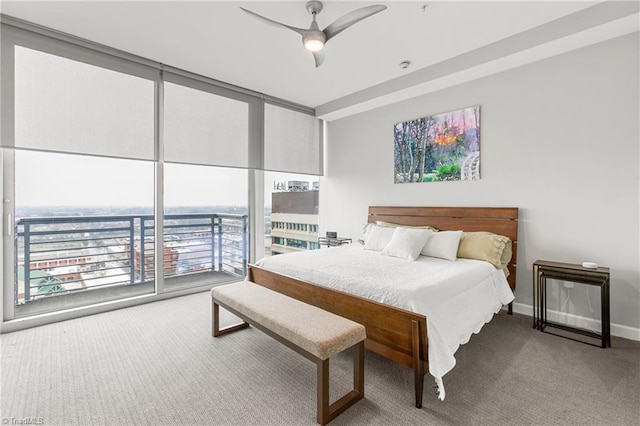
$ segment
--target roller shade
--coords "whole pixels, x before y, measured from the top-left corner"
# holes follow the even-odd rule
[[[322,148],[320,126],[320,120],[313,116],[267,103],[264,109],[264,168],[268,170],[315,175],[322,175]]]
[[[28,48],[15,45],[14,60],[15,77],[14,116],[14,141],[2,141],[16,148],[150,160],[154,160],[154,111],[155,81]]]
[[[249,146],[249,106],[246,102],[166,81],[164,87],[164,159],[168,162],[237,167],[247,167]]]

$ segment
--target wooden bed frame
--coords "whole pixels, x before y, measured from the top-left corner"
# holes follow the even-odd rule
[[[339,291],[315,285],[251,265],[249,265],[249,279],[253,282],[360,323],[366,327],[367,339],[365,343],[366,348],[414,370],[415,404],[417,408],[421,408],[423,391],[424,375],[428,373],[427,329],[426,316]],[[512,240],[512,259],[508,266],[510,273],[508,280],[511,288],[515,290],[516,276],[518,208],[462,207],[369,207],[368,222],[384,221],[413,226],[422,225],[429,225],[442,230],[487,231],[506,236]]]

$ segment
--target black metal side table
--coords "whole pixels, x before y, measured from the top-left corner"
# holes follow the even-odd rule
[[[328,247],[334,247],[339,246],[344,244],[348,244],[352,243],[352,239],[350,238],[337,237],[333,238],[325,237],[318,237],[318,243],[320,246],[325,245]]]
[[[595,269],[584,268],[583,265],[540,260],[533,263],[533,327],[543,332],[547,326],[591,337],[600,339],[602,348],[611,347],[610,324],[610,271],[608,267],[599,267]],[[548,278],[590,285],[599,286],[601,290],[601,334],[566,325],[553,322],[547,320],[546,283]],[[579,342],[588,343],[580,340]]]

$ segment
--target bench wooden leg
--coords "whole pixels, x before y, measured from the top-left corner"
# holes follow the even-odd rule
[[[244,329],[249,327],[249,323],[244,322],[234,325],[229,326],[223,329],[219,329],[219,305],[212,300],[212,336],[216,337],[239,330]]]
[[[317,422],[322,425],[326,424],[330,421],[329,418],[329,358],[324,360],[319,360],[317,367]]]
[[[364,341],[355,346],[354,351],[354,389],[362,395],[363,398],[364,394]]]
[[[357,343],[353,348],[353,354],[354,358],[353,363],[353,385],[354,389],[332,404],[329,404],[329,359],[322,360],[320,359],[316,360],[317,366],[317,422],[322,425],[326,424],[364,397],[364,341]]]

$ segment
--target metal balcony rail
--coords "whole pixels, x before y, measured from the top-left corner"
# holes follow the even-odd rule
[[[14,298],[16,304],[30,301],[46,295],[65,293],[106,286],[129,285],[155,280],[155,252],[154,217],[150,215],[119,215],[113,216],[49,217],[20,218],[15,223],[15,275]],[[161,269],[165,278],[195,273],[216,271],[238,276],[246,276],[248,252],[247,215],[227,214],[172,214],[164,216],[162,265]]]

